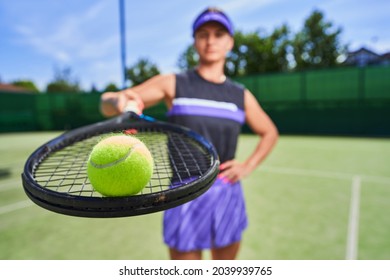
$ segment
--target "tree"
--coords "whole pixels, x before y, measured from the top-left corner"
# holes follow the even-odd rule
[[[291,48],[292,50],[291,43],[292,45],[291,36],[291,32],[289,27],[287,24],[283,24],[282,26],[275,29],[270,36],[265,39],[265,49],[264,53],[268,54],[264,61],[264,65],[263,72],[280,72],[289,70],[289,59],[288,59]]]
[[[159,74],[160,72],[156,65],[147,59],[145,58],[140,58],[136,63],[126,70],[126,78],[130,81],[132,86],[135,86],[140,84],[152,77]]]
[[[99,91],[95,84],[93,83],[91,86],[90,93],[98,93]]]
[[[199,58],[199,57],[193,44],[189,45],[184,52],[180,54],[177,65],[181,70],[185,70],[193,68],[198,64]]]
[[[62,69],[56,68],[54,70],[55,72],[53,81],[48,84],[47,87],[46,91],[49,92],[61,92],[76,93],[81,91],[81,88],[80,88],[78,79],[72,77],[72,72],[70,68],[71,67],[66,67]]]
[[[269,72],[275,72],[286,71],[288,68],[288,61],[287,57],[289,46],[291,45],[290,34],[290,28],[285,24],[280,27],[275,29],[271,35],[268,35],[260,31],[252,32],[245,34],[241,32],[236,32],[235,37],[235,45],[227,60],[227,73],[232,76],[237,76],[255,74]]]
[[[39,91],[35,84],[30,80],[17,80],[11,83],[14,84],[12,85],[18,86],[27,90],[28,91],[38,93]]]
[[[293,53],[297,71],[298,70],[332,67],[338,64],[337,58],[345,52],[346,47],[341,45],[339,37],[342,31],[341,27],[335,28],[332,22],[326,21],[322,12],[321,11],[315,10],[305,21],[302,30],[296,34],[293,43]]]
[[[114,83],[110,83],[104,88],[104,92],[114,92],[119,91],[119,89]]]
[[[240,31],[236,31],[234,35],[235,44],[232,50],[228,55],[225,67],[225,73],[229,76],[240,76],[248,74],[247,67],[248,69],[248,63],[257,59],[254,57],[250,57],[256,52],[255,47],[261,45],[261,39],[258,32],[254,32],[245,34]]]
[[[228,55],[225,67],[225,73],[230,77],[275,71],[284,71],[288,69],[288,51],[291,47],[290,30],[287,25],[283,25],[276,29],[271,35],[263,34],[259,31],[244,33],[240,31],[235,32],[234,37],[235,43],[233,49]],[[193,46],[191,45],[181,54],[178,61],[178,65],[180,69],[184,70],[192,68],[198,63],[198,57]]]

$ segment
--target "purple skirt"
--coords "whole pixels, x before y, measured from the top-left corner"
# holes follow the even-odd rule
[[[224,247],[241,240],[242,233],[248,224],[242,187],[239,181],[233,184],[217,179],[207,192],[193,200],[177,207],[164,211],[163,227],[164,241],[169,247],[183,252],[215,248]]]

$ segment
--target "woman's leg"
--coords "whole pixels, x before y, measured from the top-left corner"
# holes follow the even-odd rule
[[[211,249],[211,255],[213,260],[234,260],[236,257],[238,253],[240,245],[240,242],[235,242],[237,243],[234,243],[225,247]]]
[[[202,251],[198,251],[180,252],[173,248],[169,248],[170,258],[173,260],[201,260],[202,258]]]

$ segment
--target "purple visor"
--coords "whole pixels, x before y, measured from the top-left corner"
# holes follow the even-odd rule
[[[232,22],[231,24],[231,22],[227,16],[221,12],[209,11],[207,11],[198,16],[198,17],[193,24],[193,35],[194,35],[197,29],[202,25],[208,22],[214,21],[219,23],[223,25],[227,30],[232,37],[234,33]]]

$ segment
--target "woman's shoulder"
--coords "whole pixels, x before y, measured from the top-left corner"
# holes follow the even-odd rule
[[[186,70],[181,72],[176,73],[175,76],[178,79],[188,79],[188,80],[193,78],[193,77],[195,73],[195,71],[191,69],[190,70]]]
[[[244,92],[246,89],[245,85],[242,84],[230,78],[227,78],[226,80],[226,84],[231,87],[235,88],[240,91]]]

